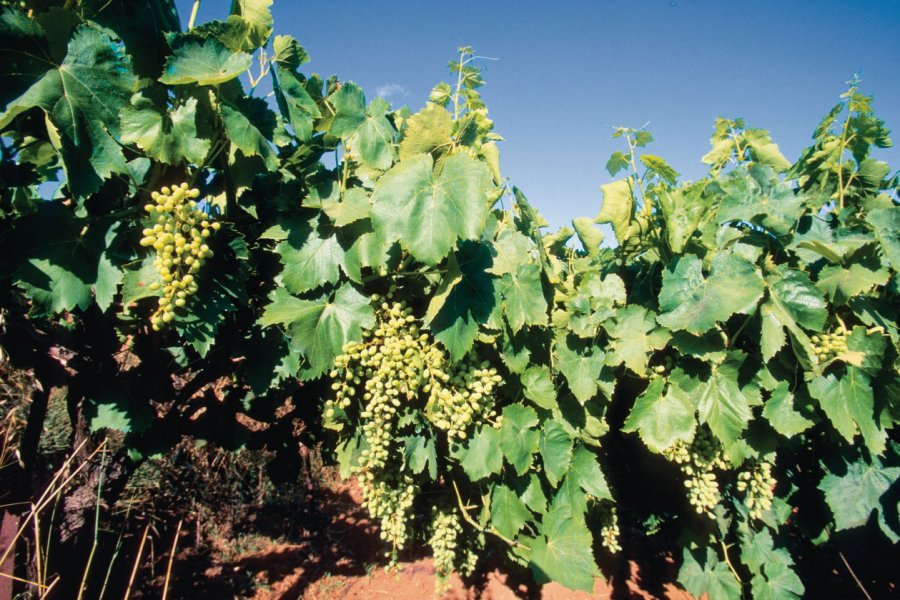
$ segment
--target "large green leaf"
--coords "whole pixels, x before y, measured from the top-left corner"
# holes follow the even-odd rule
[[[41,57],[46,72],[23,93],[6,104],[0,117],[0,129],[5,128],[13,118],[29,109],[39,107],[46,113],[50,130],[50,138],[62,158],[70,191],[76,198],[83,198],[98,190],[102,182],[114,173],[127,173],[127,164],[121,148],[115,138],[119,130],[119,111],[128,104],[135,80],[129,59],[122,47],[96,26],[88,24],[78,27],[70,38],[65,59],[57,66],[47,58]],[[23,75],[11,83],[19,87],[35,79],[38,62],[26,62]],[[34,37],[28,37],[28,43],[36,42]],[[6,43],[11,41],[4,36]]]
[[[889,208],[874,210],[867,215],[867,221],[873,226],[885,257],[891,265],[895,271],[900,271],[900,206],[893,206]]]
[[[248,157],[259,156],[263,158],[269,171],[273,171],[277,168],[278,162],[272,143],[273,136],[276,125],[275,116],[263,99],[243,97],[231,102],[223,102],[220,107],[220,112],[229,140]]]
[[[832,373],[816,377],[808,385],[810,395],[819,401],[820,406],[835,428],[847,442],[852,444],[857,432],[861,433],[867,447],[875,454],[884,452],[887,435],[876,418],[874,397],[869,377],[861,370],[852,366],[846,368],[846,373],[839,377]]]
[[[756,224],[778,235],[786,235],[794,228],[798,219],[805,210],[806,200],[803,195],[795,193],[790,184],[786,183],[772,185],[754,170],[755,177],[748,174],[735,173],[734,176],[721,182],[721,186],[724,193],[717,215],[718,222],[723,223],[736,221]]]
[[[449,147],[451,140],[453,125],[452,118],[446,109],[433,103],[409,118],[399,148],[400,159],[405,160],[421,153],[429,153],[439,147]]]
[[[710,212],[710,208],[703,194],[706,184],[699,184],[674,190],[660,192],[658,203],[665,222],[665,232],[668,243],[672,251],[677,254],[681,253],[702,221]]]
[[[372,218],[375,229],[384,232],[387,238],[398,241],[417,259],[429,265],[435,265],[449,253],[458,240],[476,239],[480,234],[488,214],[487,190],[491,180],[489,171],[483,164],[464,154],[456,154],[445,161],[439,175],[433,176],[433,158],[428,154],[419,154],[399,163],[379,179],[372,197],[373,211]]]
[[[173,85],[182,85],[194,83],[202,86],[209,85],[218,85],[236,78],[248,69],[252,61],[251,55],[243,52],[232,52],[216,38],[197,39],[187,38],[178,44],[167,61],[162,75],[159,79],[162,83]]]
[[[319,118],[321,114],[315,101],[295,74],[289,69],[276,65],[273,80],[273,88],[277,104],[282,116],[294,131],[295,135],[302,141],[308,141],[312,135],[314,119]]]
[[[245,26],[246,33],[243,38],[240,50],[251,51],[266,45],[273,28],[273,20],[270,10],[273,0],[235,0],[232,4],[233,13],[228,19],[240,19]]]
[[[548,305],[544,297],[541,279],[541,269],[537,265],[525,263],[520,265],[514,273],[505,273],[496,285],[503,299],[502,303],[506,317],[512,331],[516,333],[525,325],[543,325],[547,323],[547,313]]]
[[[474,482],[492,475],[500,473],[503,465],[503,453],[498,451],[501,434],[499,430],[489,426],[483,426],[480,431],[471,437],[465,446],[458,450],[456,455],[467,476]]]
[[[49,69],[54,69],[58,65],[53,61],[49,44],[44,31],[36,20],[28,18],[23,12],[5,6],[0,9],[0,60],[5,67],[0,73],[0,111],[7,112],[9,102],[21,95],[45,75]]]
[[[362,340],[362,329],[374,327],[375,322],[374,313],[366,297],[361,294],[350,284],[344,284],[332,295],[326,295],[317,300],[305,300],[294,297],[282,288],[276,288],[272,301],[266,308],[259,321],[262,326],[280,324],[289,328],[293,347],[302,353],[310,365],[305,375],[307,379],[315,378],[329,369],[334,364],[334,358],[342,352],[345,343]]]
[[[842,474],[830,473],[824,476],[819,486],[834,516],[837,531],[864,526],[874,511],[883,511],[884,509],[880,499],[891,486],[895,485],[900,477],[900,466],[886,466],[876,457],[872,457],[871,463],[861,459],[846,465],[846,471]]]
[[[820,271],[817,283],[818,287],[827,293],[830,300],[836,304],[846,304],[849,300],[870,290],[876,286],[885,285],[890,277],[888,269],[881,267],[876,260],[867,260],[860,262],[855,262],[846,267],[839,265],[827,265]]]
[[[502,414],[503,418],[500,434],[500,442],[499,447],[508,460],[519,474],[524,474],[532,465],[534,453],[538,450],[540,432],[534,428],[540,423],[536,414],[532,408],[519,404],[515,404],[505,407]]]
[[[341,268],[345,268],[344,257],[345,253],[338,240],[329,227],[317,226],[317,219],[310,223],[294,222],[288,239],[278,244],[276,250],[284,267],[282,277],[285,288],[290,292],[298,295],[318,288],[324,285],[337,283],[340,277]]]
[[[794,396],[789,390],[787,382],[783,381],[771,392],[771,396],[764,406],[762,413],[776,431],[786,437],[791,438],[806,430],[815,423],[796,410],[793,404]]]
[[[622,429],[625,432],[637,432],[646,446],[655,452],[660,452],[671,447],[679,441],[688,442],[693,438],[696,424],[694,416],[695,409],[690,399],[677,387],[671,386],[666,390],[666,381],[661,377],[654,378],[642,395],[638,397]]]
[[[513,539],[531,517],[531,513],[515,491],[504,485],[495,485],[491,497],[491,522],[500,534]]]
[[[568,433],[563,425],[558,420],[550,420],[542,426],[540,437],[539,448],[545,474],[552,485],[556,485],[565,475],[568,469],[572,456],[573,439]]]
[[[776,273],[766,278],[769,291],[768,299],[761,306],[762,326],[761,348],[764,360],[770,360],[783,346],[786,340],[783,328],[787,328],[798,339],[806,343],[806,336],[802,329],[822,331],[827,318],[827,307],[821,291],[814,286],[805,272],[781,267]]]
[[[600,373],[606,361],[606,356],[602,351],[595,349],[591,352],[584,354],[570,348],[564,343],[558,343],[556,348],[557,357],[556,366],[566,379],[570,389],[578,401],[583,404],[595,396],[598,392]]]
[[[557,509],[545,515],[540,528],[541,535],[532,544],[529,566],[538,582],[556,581],[570,588],[589,592],[593,591],[594,579],[598,572],[593,558],[591,533],[587,528],[581,515],[573,515],[569,510]]]
[[[670,337],[669,332],[662,328],[657,327],[655,316],[643,307],[636,305],[632,305],[617,311],[614,323],[605,324],[606,331],[613,338],[611,345],[613,350],[606,363],[612,365],[624,365],[640,376],[646,376],[648,363],[652,353],[665,347]]]
[[[694,597],[699,598],[707,593],[710,599],[723,600],[738,600],[742,597],[740,584],[724,562],[720,562],[714,550],[710,547],[705,547],[705,558],[701,564],[694,556],[693,552],[686,547],[683,551],[683,562],[678,574],[678,580]]]
[[[557,392],[551,375],[547,367],[540,365],[531,365],[522,374],[521,379],[524,390],[524,396],[540,407],[549,410],[553,409],[556,405],[557,399]]]
[[[353,82],[346,82],[328,98],[334,106],[334,115],[329,130],[330,134],[342,139],[349,139],[366,120],[365,103],[365,98],[363,90]]]
[[[133,97],[131,106],[123,108],[120,123],[122,142],[137,144],[150,158],[169,164],[176,165],[185,160],[191,163],[202,164],[211,147],[211,141],[198,136],[196,121],[197,98],[189,98],[180,106],[174,108],[169,112],[159,109],[151,99],[139,94]]]
[[[599,500],[613,500],[613,497],[596,457],[594,453],[584,446],[579,446],[573,453],[567,478],[571,480],[587,493]]]
[[[701,378],[692,377],[676,370],[670,378],[670,383],[676,385],[696,406],[700,422],[707,423],[711,430],[727,447],[739,440],[751,417],[750,402],[739,384],[739,371],[742,360],[738,354],[720,364],[712,365],[709,376]]]
[[[447,271],[428,308],[426,319],[436,338],[450,353],[452,360],[458,360],[472,349],[480,325],[487,322],[495,305],[494,279],[488,272],[491,259],[489,247],[482,243],[464,242],[447,262]]]
[[[763,566],[764,576],[756,575],[751,579],[751,589],[753,600],[790,600],[802,598],[805,590],[802,582],[791,566],[779,562],[768,564]]]
[[[662,289],[659,295],[660,314],[657,321],[672,330],[682,329],[697,334],[701,334],[713,328],[718,321],[724,321],[736,313],[749,313],[754,309],[764,290],[764,283],[755,266],[745,259],[734,254],[720,254],[713,259],[709,276],[704,278],[702,271],[702,261],[692,254],[681,257],[664,272]]]
[[[601,186],[603,201],[599,212],[595,219],[595,223],[610,223],[613,228],[618,242],[621,246],[627,241],[629,229],[632,222],[634,210],[634,200],[632,194],[630,180],[626,179],[613,182]]]
[[[355,135],[350,141],[350,145],[357,150],[363,164],[370,168],[382,170],[389,169],[393,162],[393,147],[397,133],[385,115],[391,106],[381,98],[376,98],[371,102],[366,110],[365,119],[357,129]]]

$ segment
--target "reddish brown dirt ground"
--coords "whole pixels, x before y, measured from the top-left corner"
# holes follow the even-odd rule
[[[436,598],[434,565],[430,558],[413,558],[400,564],[398,570],[387,572],[377,528],[360,505],[359,490],[351,484],[335,482],[317,491],[314,501],[320,522],[305,524],[289,536],[291,542],[285,542],[278,524],[265,524],[262,515],[253,525],[254,534],[214,541],[213,551],[199,552],[187,549],[179,553],[175,566],[170,598],[253,598],[257,600],[367,600],[383,598],[387,600],[415,600]],[[458,577],[453,578],[442,600],[511,600],[519,598],[550,600],[576,600],[622,598],[633,600],[663,597],[687,600],[692,597],[672,584],[675,572],[656,573],[654,581],[645,581],[637,564],[632,561],[619,571],[625,571],[607,581],[598,579],[591,594],[569,590],[557,584],[537,586],[530,582],[527,573],[507,574],[494,568],[465,583]],[[185,545],[190,545],[190,532],[182,534]],[[663,563],[663,571],[672,565]]]

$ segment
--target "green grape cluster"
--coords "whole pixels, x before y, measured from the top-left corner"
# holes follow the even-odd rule
[[[452,510],[436,510],[431,526],[432,532],[428,543],[432,550],[436,574],[436,594],[440,595],[446,592],[449,586],[449,579],[456,569],[457,557],[459,546],[459,538],[463,530],[458,514]]]
[[[401,441],[400,415],[412,409],[421,410],[435,427],[447,432],[448,438],[465,438],[473,424],[481,418],[493,416],[493,392],[501,379],[495,370],[471,356],[456,364],[451,364],[446,354],[420,326],[412,310],[405,302],[393,300],[396,289],[392,287],[386,296],[374,295],[370,299],[376,306],[376,327],[364,333],[362,341],[345,345],[330,374],[334,397],[325,402],[325,416],[332,419],[338,410],[348,414],[357,409],[364,444],[353,470],[361,484],[364,500],[371,515],[381,521],[383,538],[392,545],[391,558],[404,548],[410,536],[414,501],[419,490],[414,478],[404,471],[404,448]]]
[[[753,464],[750,469],[742,471],[738,474],[736,487],[738,491],[745,492],[744,501],[749,510],[750,519],[762,519],[764,513],[771,509],[774,495],[774,489],[777,483],[772,474],[773,464],[767,461],[760,461]]]
[[[813,335],[810,339],[817,357],[820,362],[826,362],[840,354],[848,351],[847,338],[851,332],[843,329],[830,333],[825,333],[821,335]]]
[[[601,544],[613,554],[620,552],[622,548],[619,541],[620,533],[617,511],[615,506],[605,503],[602,509],[602,513],[600,517],[601,524],[600,531]]]
[[[199,190],[190,188],[186,182],[172,188],[164,187],[158,192],[154,191],[151,195],[152,202],[144,206],[145,210],[155,221],[153,225],[143,230],[142,246],[153,248],[156,254],[154,265],[161,281],[149,285],[152,291],[162,290],[157,309],[151,317],[151,324],[154,330],[159,330],[176,318],[176,310],[185,307],[189,299],[198,289],[196,275],[206,260],[213,254],[207,243],[208,237],[222,226],[219,222],[211,222],[206,214],[197,207],[196,199],[200,194]]]
[[[681,442],[663,452],[667,459],[679,465],[681,470],[686,477],[684,484],[688,491],[688,500],[698,514],[705,514],[710,518],[714,518],[713,510],[721,500],[721,492],[716,474],[716,470],[723,470],[727,468],[720,444],[708,429],[702,427],[689,445]]]

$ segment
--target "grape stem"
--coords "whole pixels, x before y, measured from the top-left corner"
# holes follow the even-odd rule
[[[451,481],[455,491],[460,511],[465,521],[482,533],[489,533],[497,537],[513,547],[522,548],[527,551],[532,550],[527,546],[503,535],[493,527],[489,529],[482,527],[472,519],[463,503],[458,487],[455,481]]]
[[[731,571],[738,583],[742,586],[743,582],[731,561],[729,556],[728,549],[728,545],[723,541],[725,540],[720,540],[720,544],[722,548],[725,562]]]

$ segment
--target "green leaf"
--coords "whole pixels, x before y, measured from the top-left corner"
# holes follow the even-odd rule
[[[545,409],[550,410],[556,406],[556,390],[549,370],[544,365],[534,365],[527,368],[522,375],[521,379],[524,390],[524,395],[538,406]]]
[[[880,500],[890,487],[894,485],[900,477],[900,466],[884,466],[879,457],[872,457],[871,464],[863,459],[847,464],[845,473],[841,475],[830,473],[822,478],[819,488],[825,495],[826,501],[834,516],[835,527],[838,531],[864,526],[874,511],[884,511]]]
[[[235,0],[232,4],[233,13],[228,19],[239,18],[246,24],[246,34],[240,49],[248,52],[265,46],[273,30],[273,20],[270,10],[273,0]]]
[[[708,424],[711,430],[723,443],[727,447],[739,440],[751,417],[750,402],[739,385],[739,371],[742,360],[733,356],[721,364],[711,365],[711,371],[708,377],[701,379],[690,377],[676,370],[670,378],[670,383],[675,385],[696,405],[700,422]]]
[[[557,360],[555,365],[564,376],[573,394],[582,405],[597,395],[600,373],[605,363],[606,355],[601,351],[596,349],[592,352],[585,355],[570,349],[564,342],[556,345]]]
[[[453,155],[445,161],[439,176],[433,177],[433,158],[427,154],[419,154],[399,163],[379,179],[372,197],[373,210],[372,218],[375,229],[384,233],[390,240],[397,240],[417,259],[429,265],[436,265],[449,253],[458,240],[476,239],[480,234],[488,214],[487,190],[490,183],[490,174],[483,164],[464,154]]]
[[[551,420],[544,423],[541,430],[539,448],[543,463],[544,473],[551,484],[555,486],[565,475],[568,469],[572,455],[573,440],[567,432],[565,427],[556,420]]]
[[[895,271],[900,271],[900,207],[894,206],[892,207],[870,211],[866,218],[874,229],[885,257]]]
[[[665,232],[667,241],[673,253],[678,254],[682,253],[685,247],[704,218],[708,218],[710,212],[708,203],[703,194],[707,185],[700,183],[673,190],[665,190],[660,193],[658,199],[658,205],[665,221]]]
[[[669,332],[656,326],[655,316],[644,308],[637,305],[632,305],[617,311],[614,323],[605,325],[606,332],[613,338],[611,345],[613,350],[606,363],[612,365],[619,365],[623,364],[639,376],[643,377],[647,375],[647,368],[651,354],[655,351],[665,347],[670,337]]]
[[[368,218],[371,212],[371,207],[366,189],[359,187],[355,187],[345,191],[342,198],[338,197],[323,200],[321,207],[326,214],[336,227],[344,227],[359,220]]]
[[[689,398],[677,387],[671,385],[666,391],[666,381],[660,376],[651,381],[644,393],[638,397],[622,429],[623,432],[637,432],[642,440],[649,449],[658,453],[671,447],[679,441],[688,442],[693,439],[696,424],[694,416],[695,410]]]
[[[600,466],[594,453],[584,446],[579,446],[574,452],[571,460],[567,477],[572,479],[584,491],[599,500],[614,500]]]
[[[789,565],[777,562],[763,566],[765,577],[756,574],[751,581],[751,589],[753,600],[786,600],[802,598],[805,590],[801,580]]]
[[[307,53],[300,43],[294,37],[287,35],[276,35],[273,41],[274,60],[278,66],[288,69],[295,69],[309,61],[309,57]]]
[[[263,158],[269,171],[273,171],[277,168],[278,162],[272,143],[273,136],[276,125],[275,117],[265,101],[258,98],[242,97],[233,102],[223,102],[220,106],[220,112],[229,140],[248,157],[259,156]]]
[[[515,404],[505,407],[502,413],[502,421],[499,446],[505,456],[519,474],[524,474],[530,467],[533,461],[533,455],[538,449],[540,432],[533,428],[540,423],[534,410],[521,404]]]
[[[861,433],[867,448],[875,454],[881,454],[885,449],[887,435],[876,419],[874,411],[874,399],[869,377],[861,370],[852,366],[846,368],[846,372],[840,379],[832,373],[814,378],[808,385],[810,395],[819,401],[820,406],[835,428],[847,442],[852,444],[857,432]]]
[[[630,180],[626,179],[613,182],[601,186],[603,197],[601,209],[595,219],[595,223],[610,223],[614,230],[619,245],[623,245],[627,239],[627,235],[633,217],[634,207],[634,201],[631,190]]]
[[[202,164],[210,149],[211,141],[198,136],[196,124],[197,98],[189,98],[180,106],[167,113],[158,109],[150,99],[138,94],[133,97],[131,106],[123,108],[120,123],[122,142],[135,144],[151,158],[167,164],[176,165],[185,160],[191,163]]]
[[[647,154],[642,154],[639,160],[649,170],[657,174],[662,180],[671,185],[675,185],[680,174],[671,167],[665,160],[658,156]]]
[[[510,229],[504,229],[498,236],[494,244],[496,255],[493,260],[491,272],[498,276],[515,273],[523,263],[529,263],[534,244],[528,237],[517,231]]]
[[[289,292],[299,295],[324,285],[337,283],[340,278],[340,272],[344,265],[344,251],[333,232],[326,227],[316,227],[316,221],[309,223],[302,223],[294,228],[286,241],[279,243],[276,250],[284,267],[282,278],[285,287]]]
[[[790,161],[786,159],[779,149],[778,145],[773,142],[768,131],[761,129],[751,129],[744,130],[743,140],[749,148],[751,157],[757,163],[771,167],[777,172],[783,172],[787,170],[791,167]]]
[[[408,119],[399,148],[399,153],[401,161],[411,158],[421,153],[429,153],[439,147],[450,145],[453,128],[452,116],[445,109],[437,105],[433,104],[428,106]]]
[[[437,477],[437,456],[434,439],[420,435],[412,435],[401,438],[404,448],[404,460],[407,466],[416,474],[423,472],[427,465],[429,469],[429,474],[433,479]]]
[[[501,472],[503,465],[503,454],[497,451],[500,444],[501,432],[490,426],[483,426],[480,431],[471,437],[467,444],[458,451],[457,456],[462,467],[466,474],[473,482]]]
[[[396,133],[392,125],[385,115],[390,107],[388,103],[379,97],[371,102],[366,111],[365,119],[356,131],[356,136],[349,142],[358,152],[363,164],[371,169],[385,170],[390,168],[393,162],[393,149]]]
[[[307,379],[315,378],[331,368],[337,355],[341,354],[344,344],[361,340],[363,328],[372,328],[375,324],[374,313],[366,297],[361,294],[350,284],[345,284],[336,290],[332,299],[327,295],[317,300],[303,300],[292,296],[283,288],[276,288],[272,302],[268,305],[259,321],[264,326],[279,324],[289,327],[293,347],[302,353],[309,363],[310,368]]]
[[[502,303],[507,320],[513,333],[517,333],[524,325],[545,325],[548,320],[547,313],[548,305],[544,297],[541,279],[541,269],[538,265],[525,263],[519,265],[515,273],[505,273],[499,281],[497,287],[503,299]]]
[[[604,238],[604,233],[594,226],[594,220],[588,217],[577,217],[572,222],[575,230],[582,246],[587,253],[592,256],[597,256],[601,253],[601,248]]]
[[[77,27],[69,41],[65,58],[58,67],[48,58],[42,58],[44,73],[30,88],[4,106],[0,119],[0,130],[4,129],[16,116],[34,107],[41,108],[47,116],[50,138],[62,158],[69,189],[76,198],[84,198],[99,189],[102,182],[115,173],[127,173],[127,164],[121,148],[115,138],[118,134],[119,111],[128,104],[135,81],[130,62],[121,44],[116,43],[100,28],[88,24]],[[35,78],[37,63],[25,62],[23,75],[12,84],[19,87]]]
[[[0,106],[5,113],[8,103],[21,95],[44,76],[47,71],[55,66],[46,34],[37,20],[29,18],[21,11],[8,7],[2,7],[0,11],[0,59],[5,68],[0,73]]]
[[[773,185],[766,178],[766,174],[772,174],[764,169],[751,169],[750,174],[737,172],[730,178],[722,181],[721,186],[724,193],[716,218],[718,223],[735,222],[747,222],[763,227],[776,234],[783,236],[788,234],[795,228],[797,221],[806,209],[807,201],[803,195],[796,193],[788,183]]]
[[[764,290],[764,282],[757,269],[752,263],[734,254],[719,254],[713,259],[709,278],[703,278],[701,260],[692,254],[679,257],[663,274],[663,284],[659,296],[660,314],[657,320],[662,325],[671,329],[682,329],[697,334],[701,334],[713,328],[718,321],[724,321],[737,312],[747,314],[754,309]]]
[[[781,267],[766,279],[769,290],[769,297],[762,305],[760,311],[762,322],[761,348],[764,360],[768,361],[783,347],[786,339],[783,329],[787,328],[803,344],[808,345],[806,334],[800,327],[818,332],[823,330],[827,316],[827,307],[822,294],[812,283],[805,272]]]
[[[331,95],[329,99],[333,105],[335,113],[334,117],[329,128],[329,133],[334,136],[345,140],[351,137],[366,120],[366,108],[364,92],[360,87],[350,81],[342,84],[340,88]]]
[[[194,83],[202,86],[222,84],[237,77],[247,70],[252,62],[252,55],[242,52],[232,52],[216,38],[207,38],[203,40],[188,39],[175,49],[167,61],[160,82],[170,85],[182,85]]]
[[[569,588],[589,592],[593,590],[594,578],[599,574],[593,558],[591,533],[587,528],[582,517],[573,515],[567,510],[553,510],[544,517],[540,530],[541,535],[532,544],[529,566],[538,582],[556,581]]]
[[[771,392],[771,397],[764,406],[762,413],[776,431],[786,437],[791,438],[811,427],[814,423],[799,412],[793,407],[794,396],[789,390],[788,383],[783,381]]]
[[[432,298],[426,315],[426,319],[436,338],[450,353],[452,360],[457,361],[471,349],[477,336],[479,324],[487,323],[495,304],[494,279],[487,271],[490,266],[490,248],[485,244],[465,241],[447,262],[447,271],[438,290]]]
[[[276,101],[282,116],[288,123],[298,138],[302,141],[306,141],[311,138],[313,131],[313,121],[321,116],[318,106],[301,81],[288,69],[276,65],[273,81],[273,90],[275,94]]]
[[[699,598],[705,593],[712,599],[720,600],[741,600],[741,586],[725,563],[719,561],[714,550],[709,547],[705,547],[705,559],[702,564],[694,557],[694,553],[688,548],[683,549],[683,562],[678,574],[678,580],[694,597]]]
[[[827,293],[830,300],[836,304],[845,304],[852,298],[867,292],[876,286],[885,285],[889,279],[889,271],[879,266],[876,261],[866,261],[851,264],[848,268],[838,265],[827,265],[821,269],[817,283],[818,287]]]
[[[505,485],[496,485],[493,489],[491,500],[491,523],[500,534],[508,538],[514,538],[526,522],[531,519],[531,513],[523,502],[515,492]]]

